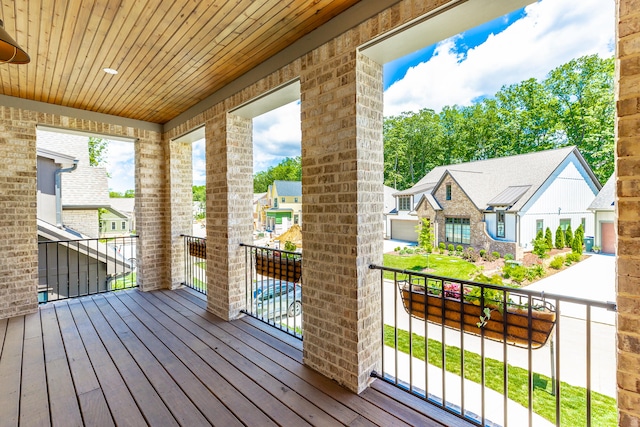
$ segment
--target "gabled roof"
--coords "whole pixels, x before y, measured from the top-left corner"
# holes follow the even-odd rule
[[[422,196],[416,206],[415,210],[417,211],[422,203],[426,201],[427,202],[429,203],[434,210],[439,211],[443,210],[441,206],[437,201],[433,195],[434,194],[428,193]]]
[[[607,181],[591,204],[588,209],[590,210],[611,211],[615,210],[615,174],[613,174]]]
[[[424,192],[425,188],[432,186],[432,192],[439,186],[447,172],[459,185],[479,210],[484,210],[489,206],[489,202],[503,202],[509,198],[515,202],[508,209],[515,211],[521,209],[546,181],[569,156],[573,154],[583,166],[593,181],[597,188],[601,188],[599,182],[575,146],[570,146],[562,148],[518,155],[484,160],[436,167],[411,188],[402,192],[402,194],[418,194]],[[528,187],[517,199],[518,188]]]
[[[301,197],[302,195],[302,185],[300,181],[286,181],[276,180],[273,184],[279,197],[284,197],[288,196]]]

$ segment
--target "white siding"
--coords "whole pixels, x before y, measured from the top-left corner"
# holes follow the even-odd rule
[[[504,240],[514,242],[516,241],[516,224],[517,220],[516,218],[516,214],[510,213],[505,214],[505,238],[500,240]]]
[[[493,238],[495,239],[496,231],[496,227],[497,215],[494,213],[486,213],[484,217],[485,220],[487,233]]]
[[[548,226],[554,235],[561,219],[571,219],[571,228],[575,230],[581,223],[581,219],[585,217],[585,236],[594,236],[594,217],[592,212],[587,209],[596,196],[598,191],[586,172],[575,156],[571,155],[547,181],[536,194],[522,209],[520,223],[520,245],[526,248],[531,248],[531,241],[535,238],[536,230],[536,220],[543,220],[545,231]]]
[[[509,241],[514,242],[516,241],[517,233],[516,222],[517,224],[516,214],[510,213],[505,214],[505,238],[497,238],[497,213],[485,213],[484,217],[486,225],[486,229],[489,236],[495,240],[500,241]]]

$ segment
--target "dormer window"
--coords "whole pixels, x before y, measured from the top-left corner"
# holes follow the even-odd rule
[[[451,200],[451,184],[446,184],[446,200]]]
[[[401,211],[407,211],[411,210],[411,196],[404,196],[402,197],[398,197],[398,210]]]

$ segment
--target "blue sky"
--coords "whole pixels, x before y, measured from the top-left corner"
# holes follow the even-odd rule
[[[445,105],[469,105],[476,100],[495,94],[501,87],[530,78],[542,79],[552,69],[574,58],[589,54],[598,54],[606,58],[614,54],[615,8],[614,0],[541,0],[522,9],[384,65],[384,115],[388,116],[429,107],[439,112]],[[300,155],[300,102],[295,102],[254,119],[254,171],[265,170],[286,158]],[[204,185],[204,143],[194,143],[194,184]],[[130,178],[133,184],[133,168],[131,163],[130,175],[120,169],[117,175],[113,173],[110,186],[121,191],[134,185],[121,183],[121,178]]]

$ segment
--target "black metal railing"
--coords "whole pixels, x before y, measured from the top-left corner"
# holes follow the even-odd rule
[[[184,239],[184,281],[182,284],[204,294],[207,294],[206,263],[206,238],[194,237],[195,236],[182,235]]]
[[[302,274],[302,253],[243,244],[240,245],[245,247],[246,289],[246,302],[244,312],[298,338],[302,339],[303,335],[302,296],[301,278]]]
[[[40,303],[135,287],[137,286],[136,273],[137,264],[136,259],[136,244],[139,236],[130,236],[104,239],[85,239],[58,241],[43,240],[38,242],[38,268],[39,272],[38,299]]]
[[[593,301],[572,297],[448,278],[373,265],[369,268],[381,270],[382,316],[382,371],[374,375],[477,425],[527,426],[538,425],[616,425],[615,303]]]

